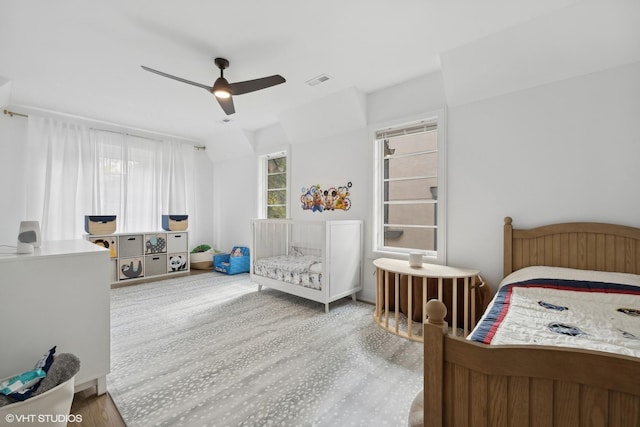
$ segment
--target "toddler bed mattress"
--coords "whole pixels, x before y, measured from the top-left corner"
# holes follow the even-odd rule
[[[254,270],[254,274],[276,280],[313,289],[320,290],[322,283],[322,261],[320,257],[311,255],[283,255],[260,259],[255,261]]]
[[[640,275],[600,272],[550,267],[528,267],[511,274],[504,280],[481,320],[467,339],[488,344],[509,345],[513,344],[559,346],[609,352],[631,356],[640,357]]]

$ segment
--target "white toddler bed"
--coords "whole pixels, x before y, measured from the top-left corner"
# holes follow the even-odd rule
[[[329,303],[350,295],[355,300],[356,293],[362,289],[362,220],[312,221],[286,220],[253,220],[252,225],[251,272],[251,281],[259,285],[259,290],[264,286],[325,304],[325,311],[329,312]]]

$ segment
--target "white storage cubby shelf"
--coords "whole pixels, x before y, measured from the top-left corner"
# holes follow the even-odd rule
[[[188,236],[188,231],[161,231],[159,232],[125,233],[120,233],[105,235],[85,235],[86,239],[95,244],[105,247],[110,250],[111,260],[110,272],[111,276],[110,283],[116,283],[124,281],[163,276],[190,271]]]

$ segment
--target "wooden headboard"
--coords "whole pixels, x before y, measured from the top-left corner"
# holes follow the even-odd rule
[[[602,271],[620,272],[640,274],[640,228],[613,224],[581,222],[554,224],[530,229],[513,229],[511,217],[506,217],[504,227],[504,277],[516,270],[529,266],[550,266]]]

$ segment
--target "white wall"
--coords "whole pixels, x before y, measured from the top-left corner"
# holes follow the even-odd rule
[[[194,158],[195,165],[194,178],[195,176],[194,189],[195,196],[194,205],[195,211],[189,216],[190,244],[190,249],[200,244],[207,244],[213,246],[213,239],[214,233],[212,217],[213,213],[213,166],[209,157],[203,151],[196,151]]]
[[[21,117],[10,117],[3,114],[0,117],[0,164],[0,180],[3,184],[2,189],[0,215],[0,245],[16,246],[18,228],[21,220],[26,220],[26,200],[25,195],[26,187],[23,178],[26,161],[25,156],[26,138],[27,120]]]
[[[525,227],[563,221],[603,221],[640,226],[638,188],[640,180],[640,128],[634,124],[640,115],[640,63],[557,82],[448,109],[448,195],[447,218],[448,264],[478,269],[494,288],[502,277],[502,226],[504,216],[513,216],[515,226]],[[352,211],[340,213],[340,218],[359,218],[365,220],[365,289],[358,297],[371,302],[375,297],[371,250],[372,188],[372,130],[385,123],[441,108],[444,102],[438,75],[433,75],[429,83],[421,79],[369,95],[367,99],[368,117],[376,118],[376,123],[338,135],[291,143],[291,179],[292,217],[298,219],[337,218],[337,213],[321,214],[301,211],[298,200],[301,187],[316,183],[325,186],[345,179],[353,181]],[[222,220],[216,224],[216,238],[228,246],[249,240],[248,223],[257,210],[255,203],[256,161],[253,157],[215,165],[215,217]],[[241,177],[234,185],[234,191],[218,182],[234,172]],[[397,97],[398,90],[404,93],[409,102]]]
[[[258,192],[257,188],[258,182],[257,172],[258,165],[256,156],[246,156],[215,163],[213,170],[213,213],[212,218],[214,230],[213,246],[224,252],[229,252],[234,245],[250,246],[251,240],[251,219],[256,218],[258,211],[257,202]]]
[[[27,135],[27,119],[17,116],[12,118],[3,114],[0,117],[0,149],[2,153],[0,157],[0,182],[4,182],[0,215],[0,245],[15,246],[20,221],[37,218],[25,218],[26,210],[26,202],[25,193],[28,189],[27,181],[23,179],[25,166],[27,162],[25,151]],[[196,180],[196,187],[194,193],[196,212],[191,213],[189,220],[190,228],[190,243],[198,244],[212,242],[213,238],[213,224],[211,220],[213,213],[213,203],[211,183],[213,176],[212,163],[204,151],[195,151],[196,169],[194,173]]]
[[[640,166],[640,128],[637,124],[640,116],[640,63],[629,65],[554,83],[449,109],[448,138],[448,264],[480,269],[484,278],[494,287],[502,277],[502,225],[504,216],[513,216],[515,227],[526,227],[566,221],[598,221],[640,226]]]
[[[368,148],[367,129],[360,129],[326,138],[291,145],[291,179],[290,215],[292,219],[315,220],[366,219],[368,215],[370,195],[370,178],[367,152]],[[347,186],[348,182],[353,183],[350,192],[351,207],[348,211],[340,210],[317,212],[302,209],[300,199],[303,189],[317,184],[324,189],[331,187]]]
[[[321,107],[332,108],[332,103],[322,101],[315,105],[300,109],[301,119],[308,120],[310,114],[316,115],[319,121],[327,122],[321,132],[316,125],[306,129],[296,125],[296,111],[287,112],[284,122],[284,129],[279,125],[257,133],[256,155],[230,161],[226,159],[214,164],[214,239],[219,249],[228,250],[235,244],[248,244],[250,240],[249,225],[251,219],[257,216],[257,156],[268,152],[270,148],[289,146],[291,167],[290,216],[294,219],[318,220],[341,219],[360,219],[364,221],[364,289],[359,295],[360,300],[375,301],[375,287],[372,262],[374,256],[371,251],[372,236],[371,229],[373,207],[372,203],[373,185],[373,131],[396,121],[410,121],[423,117],[426,113],[444,108],[444,98],[441,73],[433,73],[371,94],[361,103],[356,91],[347,91],[334,95],[330,98],[342,97],[341,110],[350,109],[338,120],[334,112],[324,112]],[[318,184],[322,187],[345,185],[349,180],[353,185],[350,192],[352,207],[349,211],[313,212],[302,210],[299,202],[302,187]],[[364,124],[359,117],[367,115],[369,122]],[[293,135],[296,140],[288,140]]]
[[[289,198],[291,218],[296,219],[317,220],[340,219],[364,219],[369,208],[369,176],[368,163],[362,158],[366,151],[366,130],[362,129],[331,137],[290,145],[291,168],[290,173],[291,186]],[[214,204],[214,240],[217,248],[224,251],[230,250],[233,245],[249,245],[251,241],[250,228],[251,220],[258,216],[259,208],[257,204],[258,190],[258,154],[215,163],[213,183]],[[346,185],[350,180],[353,185],[350,196],[353,206],[349,211],[335,211],[320,213],[302,210],[299,201],[302,187],[319,184],[323,187]],[[282,141],[286,146],[288,141]]]

